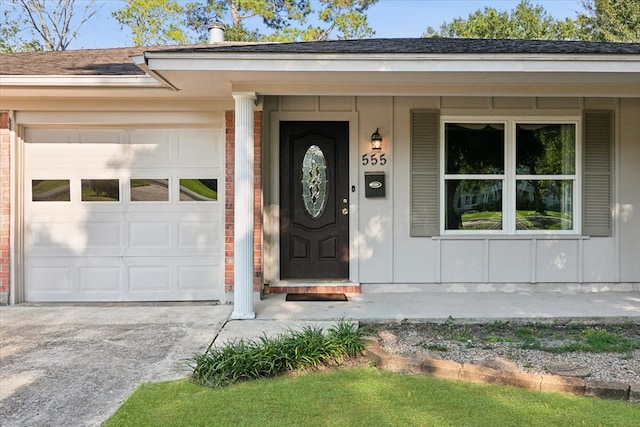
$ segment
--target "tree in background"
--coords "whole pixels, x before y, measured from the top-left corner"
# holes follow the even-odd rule
[[[368,25],[365,11],[378,0],[213,0],[189,3],[183,7],[175,0],[127,0],[126,7],[112,13],[122,27],[130,27],[135,46],[173,43],[182,44],[194,41],[202,42],[207,40],[208,23],[213,20],[226,25],[225,39],[229,41],[275,41],[324,40],[334,35],[337,39],[370,37],[375,33]],[[308,19],[316,14],[319,25],[308,25]],[[316,5],[320,7],[317,12],[312,8]]]
[[[369,27],[365,11],[376,3],[378,0],[319,0],[323,7],[318,13],[318,19],[328,25],[324,28],[310,26],[301,33],[301,38],[306,41],[315,40],[327,40],[333,31],[337,30],[338,34],[337,39],[360,39],[375,36],[375,30]]]
[[[579,40],[617,42],[640,42],[640,0],[582,0],[582,6],[585,12],[577,14],[575,19],[556,20],[541,5],[534,5],[528,0],[522,0],[511,12],[499,11],[493,8],[478,9],[466,18],[458,18],[448,23],[443,23],[438,31],[429,26],[424,34],[425,37],[449,37],[472,38],[514,39]]]
[[[125,26],[131,29],[134,46],[141,46],[175,44],[185,44],[190,43],[192,38],[186,28],[186,10],[175,0],[127,0],[125,8],[112,12],[112,16],[118,21],[122,30]]]
[[[285,33],[291,32],[306,21],[306,17],[312,12],[310,1],[306,0],[208,0],[202,3],[191,3],[187,5],[188,26],[199,35],[199,39],[203,41],[207,39],[208,23],[214,21],[226,24],[225,39],[229,41],[258,41],[266,36],[257,29],[248,28],[248,21],[261,21],[264,27],[275,32]]]
[[[96,0],[83,1],[79,11],[75,9],[76,0],[5,0],[5,3],[12,7],[4,9],[0,32],[0,51],[6,52],[48,50],[53,51],[66,50],[70,43],[77,38],[81,27],[97,13]]]
[[[449,23],[443,23],[438,31],[429,26],[424,37],[450,37],[473,38],[510,39],[545,39],[552,40],[573,39],[577,38],[577,30],[573,21],[567,18],[563,21],[556,20],[541,5],[532,5],[529,0],[522,0],[511,12],[499,11],[494,8],[485,7],[484,10],[479,9],[466,18],[458,18]]]
[[[578,15],[577,22],[580,28],[581,38],[585,40],[616,42],[640,42],[640,0],[584,0],[582,4],[586,12]]]
[[[33,51],[41,51],[45,49],[37,39],[27,40],[21,37],[21,29],[24,25],[24,21],[12,15],[11,11],[5,8],[2,15],[2,21],[0,27],[0,53],[24,52]]]

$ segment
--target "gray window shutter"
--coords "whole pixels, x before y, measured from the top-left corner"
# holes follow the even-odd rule
[[[613,111],[586,110],[583,114],[584,137],[583,192],[583,234],[591,236],[612,236],[612,210],[613,132]]]
[[[439,198],[439,112],[435,110],[412,110],[411,115],[411,157],[410,161],[411,171],[411,191],[410,198],[411,202],[410,235],[418,237],[439,235],[439,210],[438,206]]]

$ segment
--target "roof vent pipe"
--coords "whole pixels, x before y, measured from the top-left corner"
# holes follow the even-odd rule
[[[223,23],[212,21],[208,23],[208,27],[209,37],[208,42],[209,44],[218,43],[224,42],[224,35],[225,27]]]

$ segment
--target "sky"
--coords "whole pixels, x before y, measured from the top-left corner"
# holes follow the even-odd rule
[[[465,18],[476,10],[491,7],[501,11],[512,11],[520,0],[478,0],[474,1],[462,0],[379,0],[377,4],[368,9],[367,14],[370,26],[375,29],[376,33],[375,37],[384,38],[420,37],[429,26],[438,29],[442,23],[451,21],[456,18],[461,17]],[[70,49],[83,49],[114,47],[131,46],[131,35],[127,29],[121,30],[116,20],[111,16],[111,12],[123,8],[126,2],[119,0],[98,0],[101,5],[98,15],[81,28],[80,36],[71,44]],[[531,0],[532,4],[541,6],[556,19],[573,18],[582,9],[580,0]]]

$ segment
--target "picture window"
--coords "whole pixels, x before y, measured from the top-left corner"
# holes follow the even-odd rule
[[[577,170],[578,125],[576,121],[556,123],[544,121],[532,122],[516,119],[501,122],[466,122],[444,121],[442,164],[443,229],[445,233],[472,232],[476,231],[515,234],[522,232],[576,232],[576,196],[579,184]]]

